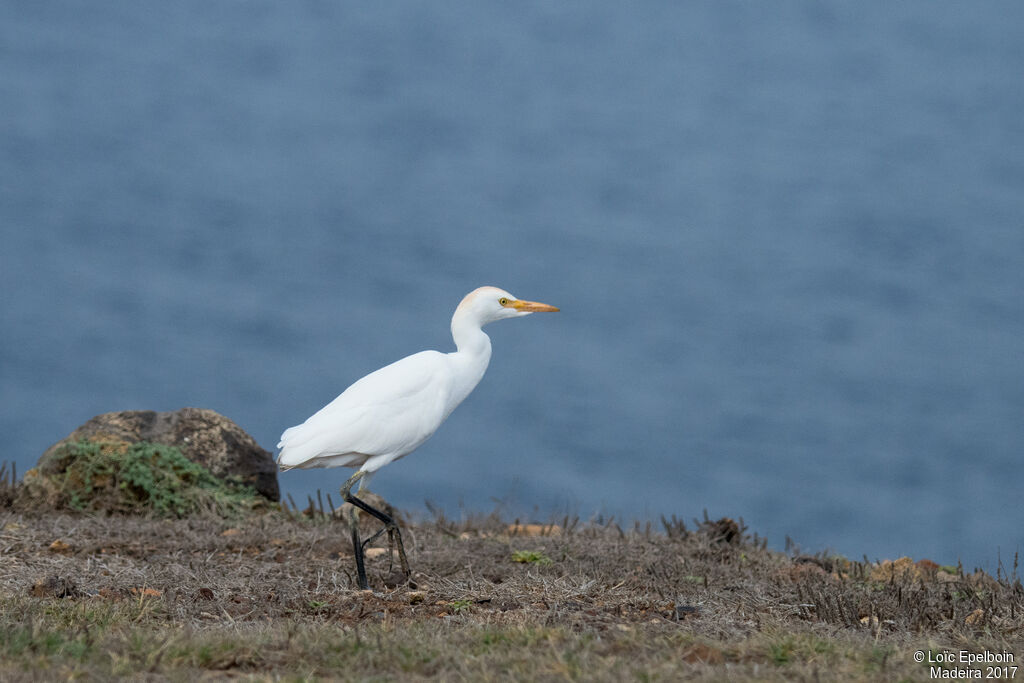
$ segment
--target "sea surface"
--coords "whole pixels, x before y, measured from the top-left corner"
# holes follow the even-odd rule
[[[373,489],[417,515],[428,501],[454,515],[493,511],[545,520],[567,514],[623,521],[732,516],[780,547],[790,538],[803,549],[876,559],[909,556],[996,570],[1024,545],[1024,3],[971,3],[693,2],[350,3],[270,0],[0,2],[0,433],[6,458],[25,472],[45,448],[97,413],[129,409],[211,408],[229,416],[272,451],[283,428],[299,423],[368,371],[424,348],[452,350],[448,319],[464,293],[489,283],[563,310],[489,326],[495,353],[482,383],[425,447],[377,474]],[[347,470],[317,470],[282,474],[282,488],[299,500],[317,489],[335,492]]]

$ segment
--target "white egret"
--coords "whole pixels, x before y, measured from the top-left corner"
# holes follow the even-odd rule
[[[390,516],[359,499],[351,491],[358,482],[357,493],[381,467],[412,452],[426,441],[481,380],[491,357],[491,342],[481,327],[497,320],[524,316],[534,312],[552,312],[560,310],[552,305],[518,299],[503,289],[488,286],[478,288],[464,297],[452,317],[451,331],[457,350],[448,354],[430,350],[413,354],[363,377],[303,423],[285,430],[278,445],[280,469],[348,466],[359,468],[341,488],[342,498],[375,517],[385,525],[378,533],[361,543],[359,538],[357,514],[354,508],[350,521],[359,584],[362,589],[369,588],[364,566],[363,547],[387,530],[391,547],[397,544],[402,570],[408,577],[409,569],[398,526]]]

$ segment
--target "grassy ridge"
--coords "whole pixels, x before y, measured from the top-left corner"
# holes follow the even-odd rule
[[[406,680],[413,676],[482,681],[515,679],[622,680],[677,680],[681,675],[737,678],[756,676],[785,680],[814,675],[848,680],[884,674],[916,674],[918,667],[901,662],[895,646],[875,643],[870,638],[837,638],[811,633],[761,633],[734,643],[722,643],[679,630],[644,626],[618,629],[610,633],[580,632],[568,626],[485,625],[467,617],[440,624],[423,621],[373,621],[362,626],[344,626],[316,620],[306,624],[272,625],[219,625],[201,629],[182,629],[159,619],[167,616],[154,601],[82,609],[81,604],[43,609],[22,599],[9,605],[24,610],[29,623],[3,625],[4,663],[0,669],[5,680],[53,675],[106,679],[144,674],[189,678],[206,673],[227,672],[269,678],[274,677]]]
[[[0,519],[0,680],[147,678],[177,680],[230,677],[259,680],[592,680],[928,680],[929,668],[913,660],[916,650],[1024,653],[1024,591],[1013,570],[997,577],[908,560],[872,565],[827,557],[794,557],[772,551],[730,519],[623,530],[614,524],[511,525],[495,516],[454,522],[441,517],[408,525],[407,542],[414,571],[411,585],[384,588],[390,569],[385,549],[370,554],[369,569],[374,593],[355,590],[345,524],[330,519],[298,517],[274,512],[226,521],[212,516],[170,519],[54,513],[26,514],[7,510]]]

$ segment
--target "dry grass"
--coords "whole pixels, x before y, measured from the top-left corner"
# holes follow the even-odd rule
[[[1024,656],[1024,593],[1014,567],[996,578],[907,560],[882,566],[823,557],[793,557],[770,550],[731,520],[703,521],[688,528],[673,519],[658,529],[562,520],[546,525],[512,525],[493,516],[454,522],[441,516],[407,525],[406,542],[414,572],[411,584],[390,588],[388,554],[375,554],[368,565],[373,592],[356,591],[346,525],[327,518],[270,513],[228,521],[213,518],[159,519],[55,513],[30,515],[0,508],[0,680],[107,679],[174,680],[236,678],[262,680],[599,680],[926,680],[930,671],[913,660],[914,650],[1005,651]]]

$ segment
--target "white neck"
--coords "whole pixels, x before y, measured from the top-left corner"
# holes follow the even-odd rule
[[[475,321],[469,320],[469,316],[460,307],[452,318],[451,332],[458,351],[447,355],[456,366],[455,384],[452,388],[453,400],[450,405],[449,413],[469,395],[482,378],[488,366],[491,355],[491,343],[489,338]]]

